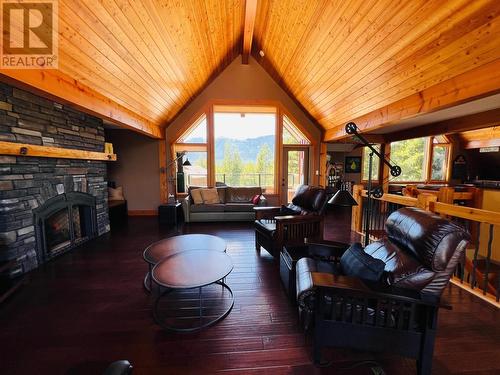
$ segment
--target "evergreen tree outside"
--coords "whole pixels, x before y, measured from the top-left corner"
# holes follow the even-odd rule
[[[402,171],[401,175],[394,179],[394,181],[425,181],[425,168],[424,164],[425,160],[425,151],[427,146],[428,138],[417,138],[415,139],[400,141],[391,143],[391,152],[390,157],[393,163],[401,167]]]
[[[240,182],[243,169],[243,164],[240,156],[239,151],[231,142],[227,141],[224,146],[224,155],[223,159],[221,163],[216,165],[217,177],[223,179],[227,185],[234,186],[240,186]]]
[[[255,172],[260,175],[260,182],[261,186],[272,186],[273,182],[272,180],[274,175],[274,166],[272,154],[271,150],[267,144],[263,144],[260,148],[257,157],[255,168]],[[256,186],[257,186],[259,182],[258,180]]]
[[[437,181],[441,181],[445,180],[445,170],[446,154],[447,148],[444,146],[434,146],[433,149],[432,162],[431,179]]]

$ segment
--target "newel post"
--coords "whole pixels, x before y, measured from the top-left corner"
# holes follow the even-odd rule
[[[361,233],[362,231],[362,226],[363,220],[362,216],[363,208],[363,200],[361,194],[363,189],[364,189],[363,185],[353,185],[353,196],[358,204],[357,206],[352,206],[351,230]]]
[[[420,193],[417,198],[417,207],[423,209],[427,211],[430,211],[431,202],[436,202],[437,200],[437,196],[433,194]]]
[[[453,204],[454,200],[454,196],[455,190],[453,187],[441,187],[439,190],[438,197],[438,201],[442,203],[444,203]]]

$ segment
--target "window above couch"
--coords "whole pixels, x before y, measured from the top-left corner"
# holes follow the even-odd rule
[[[315,155],[314,150],[319,151],[318,141],[278,102],[242,104],[235,104],[218,101],[214,101],[195,114],[185,127],[178,130],[175,141],[171,143],[170,154],[184,152],[186,157],[191,163],[190,167],[183,167],[177,164],[177,172],[183,172],[183,176],[176,176],[184,179],[183,189],[176,192],[185,192],[189,186],[215,186],[224,184],[235,187],[260,187],[266,195],[280,194],[282,174],[287,170],[282,170],[283,148],[287,146],[301,147]]]

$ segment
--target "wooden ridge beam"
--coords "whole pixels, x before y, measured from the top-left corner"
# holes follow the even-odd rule
[[[116,154],[84,150],[64,148],[60,147],[47,146],[10,142],[0,141],[0,155],[9,155],[33,157],[60,158],[69,159],[95,160],[104,161],[116,161],[117,157]]]
[[[419,115],[447,108],[473,100],[500,92],[500,58],[494,61],[447,80],[388,105],[351,120],[358,125],[360,132],[367,132],[389,127],[394,123],[406,119],[413,118]],[[331,141],[341,139],[346,136],[344,124],[340,124],[329,129],[325,132],[324,141]]]
[[[2,69],[0,72],[0,81],[15,85],[49,98],[52,100],[61,101],[68,105],[75,106],[82,111],[107,120],[118,125],[144,134],[154,138],[164,138],[164,131],[150,120],[143,117],[103,95],[73,79],[60,71],[54,70],[30,70]]]
[[[245,0],[245,16],[243,28],[243,38],[242,61],[243,64],[248,64],[252,46],[252,43],[257,10],[257,0]]]
[[[470,130],[480,129],[497,125],[500,125],[500,108],[492,110],[441,121],[426,125],[404,130],[386,135],[387,142],[391,142],[428,136],[457,133]]]

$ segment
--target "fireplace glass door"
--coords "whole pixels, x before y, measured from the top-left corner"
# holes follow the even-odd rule
[[[66,207],[58,211],[57,211],[45,220],[45,231],[48,256],[53,256],[64,249],[71,244],[71,237],[69,215],[69,211]]]

